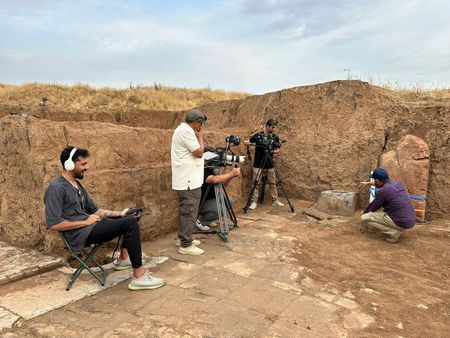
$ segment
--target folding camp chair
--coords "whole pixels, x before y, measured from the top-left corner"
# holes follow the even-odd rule
[[[65,248],[69,251],[70,255],[74,258],[80,263],[80,267],[74,272],[70,278],[66,288],[67,292],[84,269],[88,270],[93,277],[103,286],[105,285],[106,277],[106,272],[102,266],[99,262],[95,260],[94,256],[101,246],[100,244],[94,244],[90,250],[84,248],[81,253],[85,256],[84,260],[80,257],[79,253],[74,252],[67,241],[61,233],[60,234],[64,243]],[[100,270],[98,273],[94,271],[88,266],[90,262],[94,263]]]

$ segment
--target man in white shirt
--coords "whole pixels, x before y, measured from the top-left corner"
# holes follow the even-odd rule
[[[176,129],[173,135],[171,149],[172,181],[172,188],[177,191],[179,202],[179,227],[178,236],[180,240],[180,244],[179,253],[190,255],[200,255],[204,253],[202,249],[197,247],[201,242],[197,240],[193,240],[192,235],[194,227],[196,223],[196,218],[201,196],[201,187],[203,183],[204,175],[204,147],[203,134],[201,131],[202,126],[207,120],[206,116],[199,110],[193,108],[185,115],[185,122],[181,123]]]

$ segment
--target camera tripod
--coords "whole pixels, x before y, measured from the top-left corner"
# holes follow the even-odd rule
[[[255,190],[259,185],[259,191],[258,202],[264,202],[265,187],[268,181],[266,165],[270,164],[274,170],[275,176],[275,185],[280,188],[289,205],[291,213],[296,212],[288,197],[285,189],[283,185],[280,177],[271,156],[273,149],[267,146],[262,146],[256,145],[256,147],[265,147],[265,152],[264,157],[258,170],[253,182],[251,191],[248,196],[247,202],[244,208],[243,207],[244,214],[247,214],[250,204],[252,200]]]
[[[228,225],[228,216],[233,224],[231,230],[238,227],[237,223],[237,219],[234,212],[230,201],[224,185],[221,183],[213,185],[215,191],[215,197],[217,208],[219,224],[219,230],[194,231],[197,233],[207,233],[218,234],[221,239],[225,242],[228,242],[228,234],[230,229]],[[209,192],[212,186],[212,185],[208,185],[205,193],[202,199],[198,210],[200,211],[205,203]],[[198,220],[198,214],[197,217]]]

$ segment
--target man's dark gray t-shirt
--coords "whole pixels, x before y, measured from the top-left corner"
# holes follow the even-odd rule
[[[98,208],[89,196],[87,192],[77,180],[79,190],[74,187],[61,175],[51,181],[44,195],[45,211],[46,225],[49,228],[64,221],[82,221],[87,219],[90,214],[94,214]],[[88,226],[81,228],[62,232],[62,233],[74,251],[81,251],[92,229],[95,225],[95,223]]]

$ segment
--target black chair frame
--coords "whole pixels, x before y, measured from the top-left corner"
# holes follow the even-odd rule
[[[63,240],[64,245],[70,254],[72,258],[76,259],[80,264],[80,265],[72,275],[70,278],[66,287],[66,289],[68,292],[76,280],[85,269],[103,286],[105,285],[106,277],[106,271],[99,262],[94,259],[95,255],[102,245],[98,244],[95,244],[90,247],[90,250],[84,247],[80,253],[74,252],[65,238],[61,232],[60,235]],[[89,266],[90,262],[95,263],[93,264],[101,270],[98,273],[92,270]],[[80,254],[83,254],[84,260],[80,256]]]

